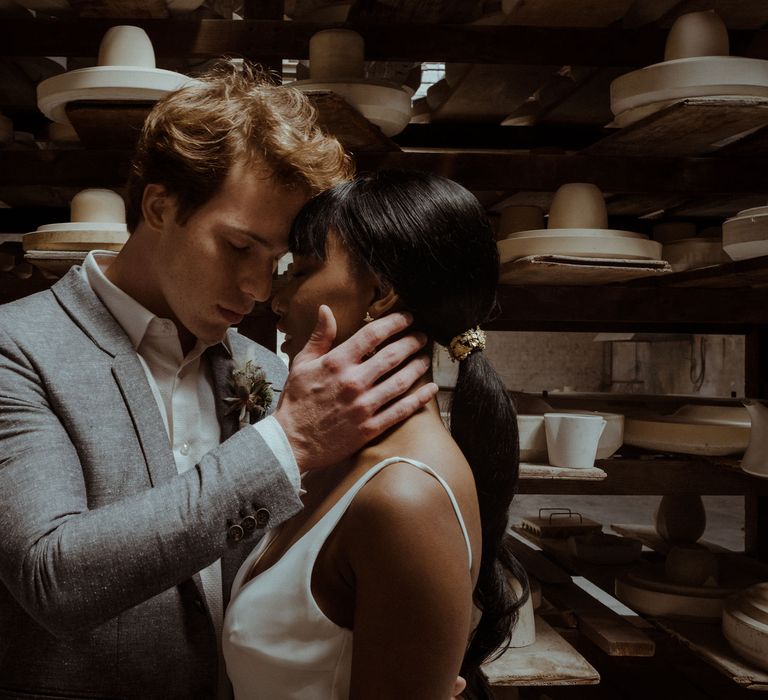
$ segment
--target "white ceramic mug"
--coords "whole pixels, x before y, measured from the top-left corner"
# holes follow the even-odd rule
[[[607,423],[605,419],[598,415],[593,415],[551,412],[544,415],[546,438],[549,463],[554,466],[573,468],[591,468],[594,464],[595,458],[600,437]]]

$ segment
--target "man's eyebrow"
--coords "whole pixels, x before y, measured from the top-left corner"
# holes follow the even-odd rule
[[[268,249],[274,248],[273,244],[255,232],[251,230],[235,226],[225,224],[222,228],[227,232],[240,234],[253,239]]]

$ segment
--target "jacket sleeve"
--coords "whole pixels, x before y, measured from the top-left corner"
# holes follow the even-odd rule
[[[257,507],[269,510],[271,527],[298,511],[300,499],[268,446],[255,430],[241,430],[201,459],[194,468],[163,483],[96,508],[89,507],[88,489],[78,449],[51,405],[32,360],[0,328],[0,579],[30,616],[54,634],[67,634],[99,625],[119,613],[187,579],[222,556],[231,543],[227,539],[228,522]]]

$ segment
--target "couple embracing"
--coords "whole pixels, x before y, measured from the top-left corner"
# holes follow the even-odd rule
[[[131,237],[118,255],[95,251],[50,289],[0,309],[0,698],[228,698],[296,699],[405,698],[491,697],[479,665],[505,645],[521,601],[514,598],[507,576],[526,577],[502,544],[517,474],[515,407],[483,354],[482,325],[494,310],[498,260],[494,239],[482,209],[471,194],[445,177],[393,170],[351,178],[349,161],[337,141],[319,131],[306,98],[288,88],[270,85],[250,70],[223,64],[197,84],[160,100],[145,122],[127,185],[127,217]],[[231,328],[269,297],[285,336],[290,373],[277,357]],[[433,343],[445,345],[459,366],[448,431],[443,424],[429,370]],[[272,278],[280,256],[294,253],[287,280],[272,297]]]

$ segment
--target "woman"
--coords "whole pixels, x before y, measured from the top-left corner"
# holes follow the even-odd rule
[[[492,231],[477,200],[460,185],[436,175],[399,171],[383,171],[340,184],[314,198],[300,212],[293,225],[290,244],[294,259],[288,282],[272,301],[287,339],[282,347],[292,360],[309,338],[321,303],[330,306],[338,323],[337,343],[351,336],[362,324],[394,310],[408,310],[427,339],[448,347],[459,364],[448,433],[436,402],[364,448],[349,461],[305,477],[304,511],[260,542],[236,577],[224,628],[224,651],[237,698],[409,698],[445,700],[459,671],[468,682],[465,698],[487,698],[490,692],[479,665],[505,645],[519,606],[507,583],[508,570],[525,584],[525,573],[501,545],[519,468],[515,410],[499,378],[483,356],[484,337],[479,327],[494,311],[499,259]]]

